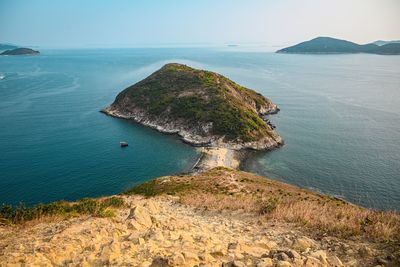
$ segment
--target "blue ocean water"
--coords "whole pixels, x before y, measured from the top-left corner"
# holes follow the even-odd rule
[[[400,210],[400,56],[358,55],[294,55],[241,51],[237,48],[164,48],[142,49],[125,49],[43,50],[41,56],[0,57],[0,74],[6,77],[0,81],[0,202],[15,204],[22,201],[29,205],[63,199],[67,200],[118,193],[140,182],[162,175],[178,173],[189,169],[199,156],[195,149],[179,141],[176,137],[165,135],[130,122],[105,116],[98,111],[112,102],[119,91],[147,76],[167,62],[180,62],[218,72],[245,86],[255,89],[271,99],[280,106],[281,112],[271,118],[286,143],[282,148],[268,153],[258,153],[246,162],[246,169],[286,182],[344,198],[354,203],[374,208]],[[129,142],[129,148],[121,149],[118,145],[121,140]]]

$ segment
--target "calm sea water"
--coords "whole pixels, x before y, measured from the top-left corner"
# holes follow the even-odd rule
[[[105,116],[97,111],[112,102],[119,91],[147,76],[167,62],[179,62],[219,72],[241,84],[253,88],[269,97],[281,107],[281,112],[271,118],[287,144],[274,152],[257,154],[246,162],[246,169],[279,180],[344,198],[354,203],[375,208],[400,210],[400,56],[358,55],[287,55],[257,52],[245,52],[234,49],[131,49],[43,50],[41,56],[13,57],[0,57],[0,75],[6,76],[0,83],[0,202],[15,204],[22,201],[29,205],[63,199],[67,200],[118,193],[136,184],[161,175],[173,174],[189,169],[199,156],[195,149],[182,143],[175,136],[168,136],[129,122]],[[118,143],[123,140],[129,142],[129,148],[121,149]]]

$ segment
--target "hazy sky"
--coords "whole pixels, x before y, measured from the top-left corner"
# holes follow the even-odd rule
[[[234,43],[260,43],[279,46],[291,44],[319,36],[328,36],[351,40],[360,43],[365,43],[381,39],[387,40],[400,39],[400,0],[278,0],[274,1],[262,0],[121,0],[114,1],[97,0],[0,0],[0,42],[8,42],[24,45],[33,45],[47,47],[121,47],[155,45],[200,44],[208,45]]]

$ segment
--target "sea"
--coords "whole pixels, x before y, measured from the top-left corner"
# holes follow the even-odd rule
[[[73,49],[43,49],[39,56],[0,56],[0,203],[16,205],[21,202],[28,206],[60,200],[73,200],[121,193],[135,185],[159,176],[177,174],[189,171],[200,155],[195,148],[183,143],[175,135],[166,135],[129,121],[113,118],[98,111],[110,104],[121,90],[141,80],[167,63],[176,62],[220,73],[240,84],[258,91],[280,106],[281,112],[269,117],[286,143],[281,148],[268,152],[255,152],[243,165],[243,169],[274,179],[334,196],[362,206],[383,210],[400,210],[400,56],[386,56],[365,54],[311,55],[279,54],[235,47],[190,48]],[[129,142],[128,148],[120,148],[119,141]]]

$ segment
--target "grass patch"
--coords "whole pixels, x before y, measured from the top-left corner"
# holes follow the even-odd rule
[[[152,180],[136,186],[123,193],[123,194],[127,195],[131,195],[135,194],[142,195],[147,197],[151,197],[163,194],[172,195],[176,195],[184,193],[189,191],[193,189],[191,184],[186,182],[179,183],[171,182],[167,176],[162,179],[158,179]]]
[[[0,222],[7,224],[16,224],[51,216],[59,216],[67,218],[82,215],[91,215],[101,217],[114,217],[113,208],[120,208],[124,206],[124,202],[122,198],[116,197],[109,197],[111,198],[101,199],[85,198],[75,202],[70,202],[60,201],[47,204],[38,204],[32,207],[27,207],[22,203],[16,206],[8,205],[2,205],[0,209]]]
[[[400,214],[396,212],[390,212],[376,211],[352,205],[342,200],[302,189],[286,184],[249,173],[219,167],[194,176],[173,176],[163,177],[137,186],[127,192],[127,194],[140,194],[148,197],[166,194],[179,196],[182,204],[209,210],[240,210],[258,214],[262,220],[294,223],[300,226],[305,227],[315,234],[322,234],[327,233],[333,236],[341,237],[358,236],[367,238],[371,240],[395,243],[400,242]]]

